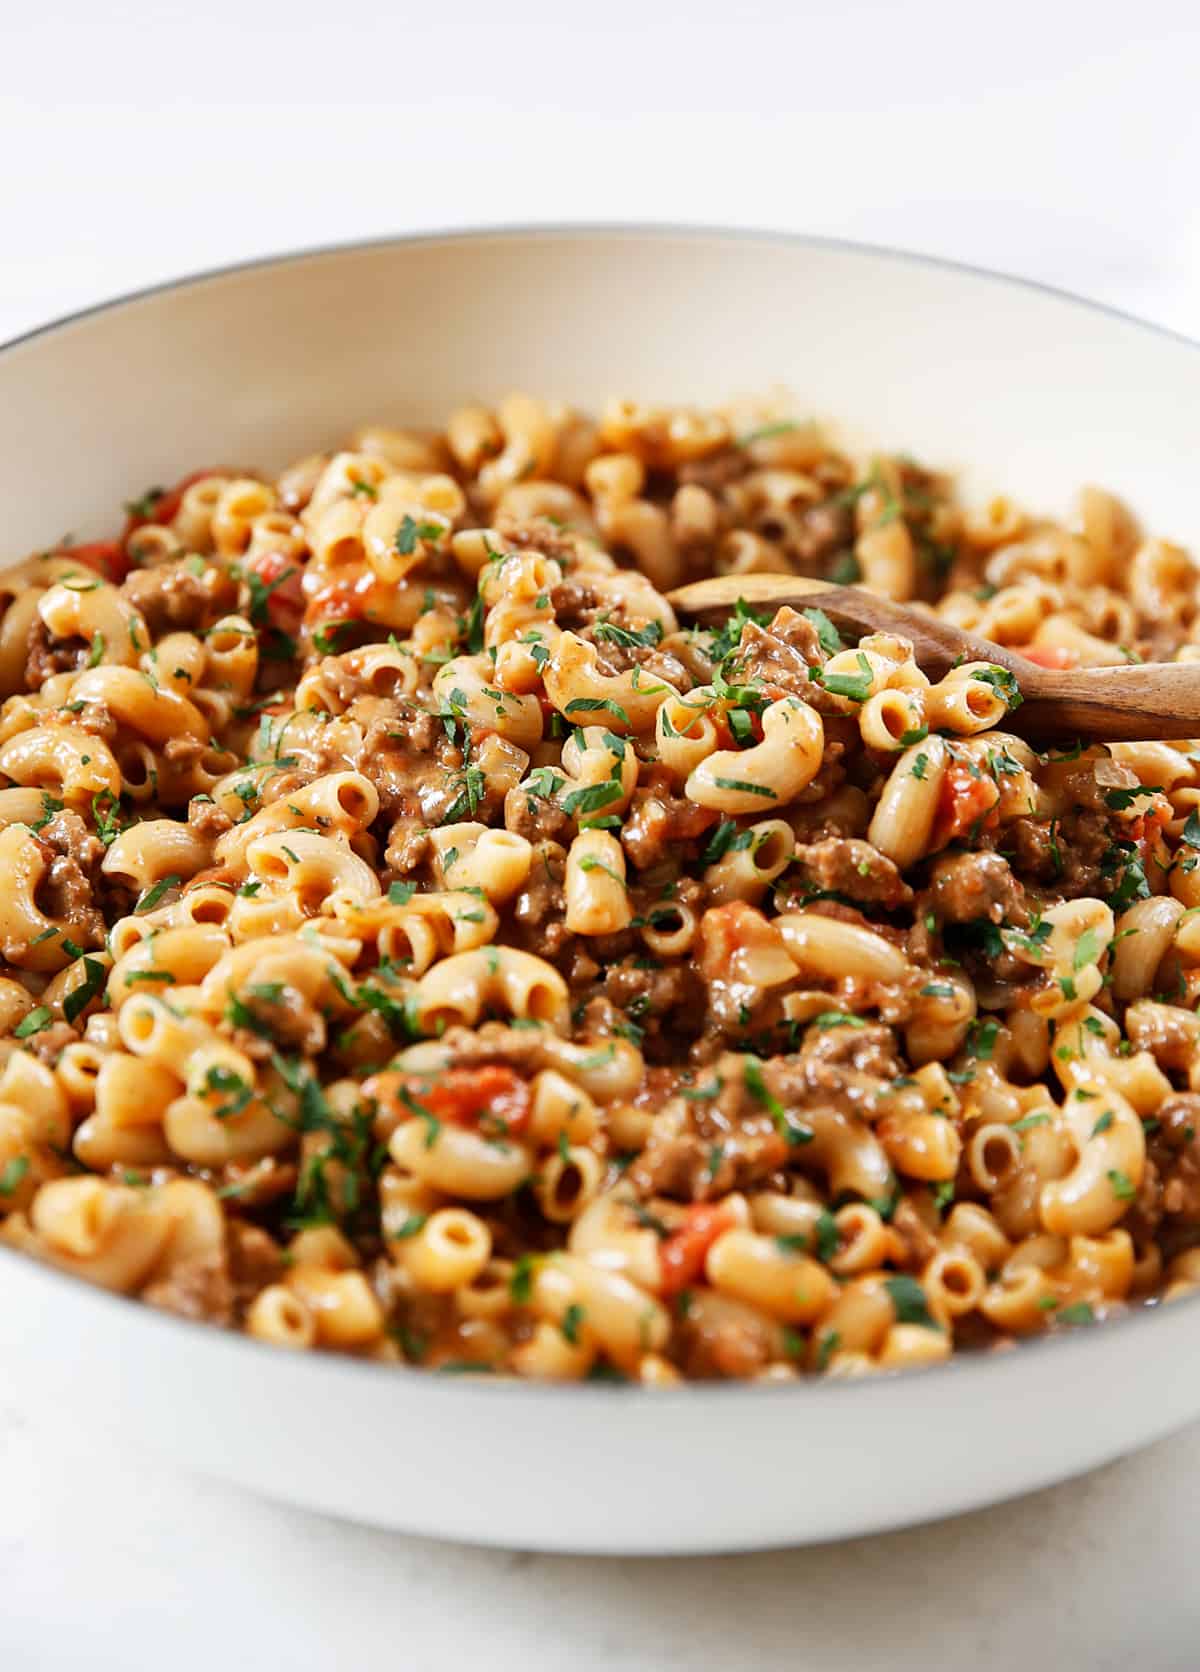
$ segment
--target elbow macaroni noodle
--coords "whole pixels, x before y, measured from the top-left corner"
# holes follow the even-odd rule
[[[442,433],[363,426],[342,451],[303,458],[273,480],[211,468],[132,501],[120,536],[37,555],[5,574],[0,625],[0,1241],[94,1283],[280,1346],[539,1380],[860,1377],[1075,1327],[1200,1285],[1200,740],[1039,751],[1004,727],[1020,692],[999,667],[975,661],[931,683],[902,639],[877,634],[847,645],[819,609],[681,628],[664,591],[706,574],[775,571],[857,580],[1055,668],[1200,657],[1200,566],[1092,487],[1068,524],[1031,520],[1006,497],[963,510],[946,480],[901,457],[855,465],[808,422],[613,401],[597,421],[525,394],[453,411]]]

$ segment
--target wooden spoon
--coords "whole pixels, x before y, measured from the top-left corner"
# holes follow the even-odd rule
[[[1200,738],[1200,662],[1106,666],[1067,671],[1051,670],[936,617],[861,589],[798,576],[767,572],[714,577],[679,588],[667,596],[680,617],[713,623],[731,614],[740,599],[752,608],[820,607],[835,625],[857,635],[881,631],[910,640],[917,665],[935,681],[963,661],[986,661],[1006,669],[1016,677],[1024,701],[1004,719],[1002,728],[1029,739],[1105,742]]]

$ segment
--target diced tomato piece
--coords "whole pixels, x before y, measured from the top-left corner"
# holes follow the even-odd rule
[[[673,1297],[701,1277],[708,1251],[719,1236],[733,1225],[732,1211],[724,1204],[715,1205],[701,1203],[690,1206],[683,1225],[661,1243],[660,1252],[662,1295]]]
[[[306,625],[314,626],[333,621],[358,621],[367,617],[369,600],[375,585],[375,577],[372,571],[355,569],[326,583],[308,597],[304,620]]]
[[[96,541],[67,547],[55,555],[81,561],[112,583],[120,584],[129,572],[130,563],[120,541]]]
[[[1143,860],[1159,857],[1161,863],[1169,863],[1168,858],[1163,852],[1162,833],[1172,814],[1169,804],[1159,801],[1142,813],[1128,826],[1129,838],[1138,845]]]
[[[269,624],[291,638],[297,633],[305,616],[305,600],[302,588],[302,567],[293,556],[276,551],[266,551],[243,560],[243,569],[256,575],[269,589],[265,607]]]
[[[195,483],[222,472],[210,467],[187,474],[172,488],[157,496],[146,495],[146,512],[129,512],[123,539],[127,539],[134,530],[148,523],[169,524],[178,513],[185,490]]]
[[[1012,647],[1013,652],[1046,669],[1061,671],[1076,668],[1079,663],[1079,655],[1077,651],[1067,646],[1059,646],[1028,644]]]
[[[963,761],[951,759],[942,781],[931,845],[935,850],[968,833],[977,826],[984,827],[992,821],[1001,795],[996,783],[979,769]]]
[[[424,1114],[444,1123],[467,1127],[474,1126],[487,1137],[512,1136],[524,1129],[529,1117],[531,1102],[530,1087],[509,1066],[493,1064],[469,1069],[451,1069],[433,1078],[388,1071],[372,1077],[364,1083],[363,1092],[395,1116]]]

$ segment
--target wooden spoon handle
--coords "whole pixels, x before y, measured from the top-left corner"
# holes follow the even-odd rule
[[[1001,723],[1001,727],[1030,738],[1115,742],[1200,738],[1200,662],[1126,665],[1071,671],[1049,671],[1021,662],[1018,677],[1025,701]]]
[[[716,576],[678,589],[667,596],[683,618],[712,620],[727,616],[741,598],[750,606],[821,607],[838,628],[857,634],[884,631],[910,640],[920,669],[935,681],[963,662],[984,661],[1006,668],[1016,676],[1025,700],[1002,721],[1002,728],[1030,739],[1096,742],[1200,738],[1200,663],[1141,664],[1068,671],[1046,670],[1017,653],[984,640],[918,608],[898,604],[876,594],[800,576],[756,573],[737,576]]]

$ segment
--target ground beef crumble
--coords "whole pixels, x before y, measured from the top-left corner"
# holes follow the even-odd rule
[[[33,624],[24,672],[25,685],[29,690],[40,691],[47,680],[57,674],[83,669],[92,651],[88,641],[79,637],[55,638],[39,616]]]
[[[99,880],[99,866],[105,851],[101,842],[88,828],[78,813],[64,809],[56,813],[37,833],[36,840],[47,867],[37,889],[37,903],[48,918],[67,923],[70,938],[84,948],[100,946],[104,941],[107,926],[96,902]]]
[[[192,631],[208,627],[237,606],[237,587],[233,577],[223,570],[207,566],[201,574],[195,573],[188,558],[151,568],[133,570],[121,587],[122,595],[143,616],[152,635],[157,636],[176,629]]]

